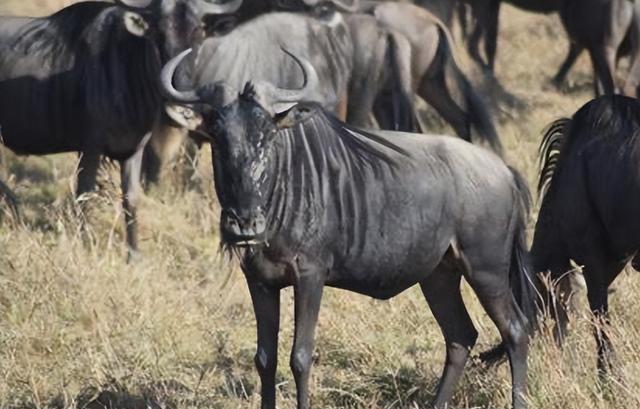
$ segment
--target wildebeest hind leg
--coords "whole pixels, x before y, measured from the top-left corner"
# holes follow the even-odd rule
[[[266,286],[249,279],[247,280],[253,304],[257,327],[257,342],[258,346],[254,361],[261,380],[261,409],[276,409],[276,395],[275,382],[277,366],[278,335],[279,329],[280,299],[280,291]]]
[[[529,337],[522,313],[517,305],[513,294],[508,285],[508,280],[499,279],[491,270],[480,271],[476,270],[464,277],[469,281],[484,308],[499,330],[503,343],[506,347],[509,358],[512,378],[513,408],[518,409],[526,408],[525,398],[527,387],[527,358]]]
[[[589,50],[594,70],[594,86],[596,91],[596,95],[612,95],[615,91],[615,84],[613,76],[615,71],[615,50],[608,47],[604,47],[600,48],[594,48]]]
[[[569,72],[582,52],[584,48],[577,44],[572,42],[568,53],[564,61],[557,72],[552,81],[552,83],[556,88],[560,89],[563,85]]]
[[[462,373],[470,351],[476,341],[478,334],[473,325],[463,301],[460,291],[460,285],[461,273],[456,270],[452,270],[441,267],[421,283],[421,288],[433,314],[443,333],[446,344],[446,359],[442,375],[438,385],[436,395],[432,403],[434,408],[440,409],[445,408],[452,396],[454,388]]]
[[[123,195],[123,207],[125,215],[128,256],[128,262],[131,262],[136,256],[138,249],[137,212],[137,205],[141,191],[141,168],[144,149],[139,149],[135,154],[128,159],[121,162],[121,187]]]
[[[447,86],[443,69],[433,77],[424,77],[417,93],[428,103],[451,125],[458,136],[468,141],[471,141],[471,125],[469,117],[452,98]]]

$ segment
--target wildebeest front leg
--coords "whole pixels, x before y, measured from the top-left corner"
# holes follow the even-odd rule
[[[313,357],[315,329],[317,322],[324,284],[317,272],[301,269],[295,273],[297,277],[294,287],[295,309],[295,331],[293,348],[291,353],[290,364],[295,380],[297,392],[297,409],[306,409],[310,408],[309,389],[309,376]]]
[[[96,178],[100,162],[100,154],[84,152],[80,154],[80,159],[78,169],[76,195],[79,199],[84,194],[91,192],[95,189]]]
[[[598,372],[601,377],[610,371],[615,364],[615,358],[611,341],[607,331],[609,323],[608,310],[608,290],[610,285],[624,267],[624,263],[614,262],[602,262],[603,257],[593,257],[596,255],[591,255],[592,260],[585,264],[583,272],[587,287],[587,296],[591,310],[594,315],[594,334],[597,346],[598,364]]]
[[[275,383],[277,364],[277,355],[280,307],[280,291],[269,287],[248,278],[248,284],[251,295],[257,326],[257,351],[255,357],[255,362],[261,381],[261,409],[276,409],[276,396]]]
[[[439,269],[421,283],[421,288],[433,314],[443,333],[446,343],[446,359],[442,375],[432,404],[434,408],[441,409],[445,408],[452,396],[454,388],[462,373],[470,351],[474,345],[478,335],[469,316],[460,292],[460,286],[461,272],[444,269]]]
[[[137,212],[137,205],[141,191],[141,166],[144,149],[139,149],[136,153],[128,159],[121,162],[121,187],[123,195],[123,207],[125,215],[126,229],[127,236],[128,260],[130,263],[136,255],[138,250]]]

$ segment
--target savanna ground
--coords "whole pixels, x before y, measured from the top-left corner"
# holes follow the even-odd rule
[[[183,190],[180,176],[168,173],[162,186],[147,194],[140,207],[143,259],[132,266],[125,263],[117,171],[106,165],[101,180],[101,191],[92,198],[89,233],[81,233],[72,194],[76,164],[76,156],[18,157],[4,150],[2,175],[20,196],[25,216],[23,223],[14,223],[6,211],[0,233],[0,408],[258,408],[258,378],[252,363],[255,346],[254,320],[247,289],[236,263],[218,251],[218,215],[208,157],[199,167],[199,189]],[[432,395],[444,357],[443,338],[419,290],[415,288],[385,303],[331,288],[325,292],[318,330],[316,360],[312,374],[313,405],[317,408],[423,408]],[[535,16],[505,6],[497,71],[504,85],[524,103],[520,109],[498,109],[499,129],[510,163],[523,172],[533,187],[537,171],[537,149],[543,127],[555,118],[570,114],[591,97],[590,66],[584,57],[571,75],[572,84],[564,94],[548,89],[547,83],[564,56],[567,44],[556,17]],[[532,408],[637,408],[640,402],[640,280],[631,270],[621,276],[612,300],[614,339],[620,358],[622,383],[612,379],[604,389],[596,381],[594,348],[584,294],[578,294],[578,307],[564,351],[557,350],[547,337],[537,337],[533,343],[530,360],[530,399]],[[489,370],[471,361],[455,395],[455,408],[505,408],[510,404],[510,380],[506,364]],[[295,389],[287,362],[292,339],[292,291],[283,292],[278,399],[280,408],[295,407]],[[481,337],[474,353],[494,344],[498,334],[467,287],[464,294]],[[54,8],[53,0],[1,0],[0,11],[41,15]]]

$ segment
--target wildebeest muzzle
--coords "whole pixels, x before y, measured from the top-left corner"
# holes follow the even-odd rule
[[[262,209],[259,207],[252,210],[240,211],[230,208],[223,209],[221,216],[221,230],[223,241],[230,245],[242,247],[260,244],[265,241],[266,222],[266,218]]]

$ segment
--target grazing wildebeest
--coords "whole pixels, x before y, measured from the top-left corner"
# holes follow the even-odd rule
[[[559,303],[543,306],[557,317],[556,334],[560,342],[566,328],[567,317],[564,304],[568,295],[568,277],[564,274],[570,270],[570,259],[581,265],[587,288],[589,305],[596,319],[595,332],[598,355],[598,367],[601,373],[609,369],[612,349],[606,326],[608,319],[608,288],[626,264],[640,250],[640,218],[637,213],[640,203],[640,182],[638,168],[640,161],[640,104],[638,100],[622,96],[603,96],[586,104],[570,119],[564,119],[553,123],[543,138],[541,146],[541,170],[539,184],[541,207],[535,231],[531,254],[535,272],[548,272],[551,279],[560,283],[563,293],[558,295]],[[551,299],[543,291],[545,304]]]
[[[255,360],[262,384],[262,409],[275,409],[275,397],[280,289],[294,286],[295,333],[290,365],[296,382],[298,409],[310,408],[308,383],[314,347],[314,336],[324,285],[342,288],[385,300],[418,283],[445,337],[447,348],[446,362],[434,401],[435,408],[446,408],[477,335],[460,294],[460,279],[465,276],[499,330],[511,361],[514,408],[525,408],[529,316],[535,313],[525,247],[525,228],[529,194],[521,179],[494,153],[456,138],[385,131],[364,131],[347,125],[315,103],[295,103],[314,96],[318,76],[309,62],[297,60],[306,79],[301,90],[281,90],[270,84],[247,85],[239,97],[229,93],[223,83],[210,84],[193,91],[177,91],[171,83],[172,75],[189,50],[166,64],[161,77],[166,92],[178,104],[205,104],[203,129],[212,135],[215,188],[222,208],[220,226],[223,245],[238,252],[252,297],[258,328],[258,349]]]
[[[137,249],[136,204],[139,193],[139,180],[142,149],[163,107],[158,79],[162,64],[181,50],[199,40],[202,13],[223,13],[235,10],[242,0],[216,5],[202,1],[172,0],[118,0],[116,4],[104,2],[83,2],[72,5],[48,17],[42,18],[0,17],[0,120],[4,144],[18,154],[49,154],[63,152],[79,152],[81,156],[79,168],[77,195],[93,190],[101,155],[121,161],[123,201],[127,226],[127,242],[130,255]],[[180,73],[183,82],[188,82],[189,66]]]
[[[452,37],[445,24],[427,10],[412,4],[386,2],[376,6],[370,11],[380,25],[403,36],[411,49],[403,54],[410,57],[406,63],[410,68],[413,91],[432,106],[453,128],[458,136],[468,141],[472,140],[472,130],[475,131],[475,138],[491,146],[494,151],[501,153],[501,145],[486,104],[474,89],[459,67],[455,58]]]

